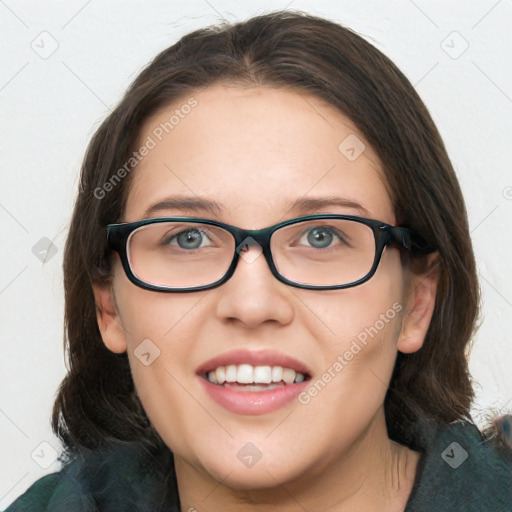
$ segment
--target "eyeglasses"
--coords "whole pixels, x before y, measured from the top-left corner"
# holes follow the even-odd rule
[[[109,247],[119,253],[125,273],[132,283],[144,289],[165,292],[186,292],[214,288],[224,283],[233,275],[240,257],[249,262],[262,253],[272,273],[279,281],[298,288],[324,290],[349,288],[364,283],[375,274],[385,246],[390,245],[423,254],[435,251],[423,239],[406,228],[394,226],[375,220],[349,215],[315,214],[287,220],[263,229],[247,230],[210,219],[189,217],[150,218],[128,223],[107,225],[107,238]],[[245,248],[257,248],[250,259]]]

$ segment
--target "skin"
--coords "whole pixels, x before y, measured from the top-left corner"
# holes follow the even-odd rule
[[[174,454],[182,511],[291,511],[302,510],[333,511],[361,510],[400,511],[405,507],[413,483],[419,454],[388,440],[383,404],[397,352],[411,353],[421,348],[434,308],[437,274],[413,275],[401,264],[398,249],[386,248],[375,276],[363,285],[343,290],[320,291],[292,288],[274,278],[262,256],[251,262],[241,259],[232,278],[221,286],[207,291],[168,294],[142,290],[129,282],[116,254],[112,286],[94,286],[98,312],[98,323],[106,346],[116,354],[127,351],[137,392],[153,425]],[[216,85],[192,94],[199,104],[138,164],[126,203],[124,222],[143,219],[148,208],[171,195],[208,197],[224,205],[219,213],[176,209],[154,212],[151,216],[187,215],[213,218],[244,228],[260,228],[307,213],[333,213],[361,215],[394,224],[396,219],[378,158],[362,134],[342,114],[315,97],[285,89],[247,88]],[[404,307],[306,406],[295,400],[277,411],[255,416],[234,414],[214,402],[202,388],[194,369],[210,358],[233,349],[275,350],[299,359],[310,367],[315,381],[349,348],[355,337],[378,320],[395,302]],[[358,202],[366,211],[335,205],[303,212],[290,211],[288,203],[298,198],[331,196],[335,190],[338,196]],[[350,162],[338,149],[339,144],[352,133],[367,145],[360,157]],[[188,97],[149,118],[140,133],[141,143],[184,102]],[[137,346],[148,337],[160,350],[160,357],[146,367],[133,354]],[[236,453],[249,441],[262,453],[262,458],[250,469],[240,462]]]

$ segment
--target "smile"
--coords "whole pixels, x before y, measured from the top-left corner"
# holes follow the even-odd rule
[[[248,364],[242,364],[238,365],[220,366],[213,371],[211,371],[207,374],[207,378],[212,384],[225,385],[232,388],[235,386],[240,390],[251,391],[257,391],[273,389],[279,386],[290,384],[299,383],[305,380],[305,375],[290,368],[284,368],[281,366],[255,366]]]
[[[196,372],[204,389],[210,398],[227,410],[239,414],[253,415],[270,413],[290,403],[306,387],[311,374],[308,368],[298,360],[279,353],[263,351],[257,352],[241,350],[230,352],[217,357],[202,365]]]

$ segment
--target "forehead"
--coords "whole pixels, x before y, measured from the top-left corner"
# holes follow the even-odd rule
[[[291,217],[291,205],[299,200],[310,203],[309,210],[300,213],[343,212],[351,208],[342,204],[354,203],[362,206],[361,212],[388,222],[394,222],[393,211],[378,157],[363,136],[348,118],[315,96],[291,90],[258,87],[244,88],[217,85],[193,92],[152,116],[143,124],[137,148],[149,147],[136,167],[125,210],[125,222],[143,218],[154,204],[164,202],[170,196],[209,199],[220,207],[208,210],[208,216],[247,228],[257,228]],[[334,208],[321,205],[311,200],[334,196],[343,200]],[[191,208],[172,211],[168,213],[204,216],[207,212]]]

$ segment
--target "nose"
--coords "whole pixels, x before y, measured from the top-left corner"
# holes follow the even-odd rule
[[[294,313],[293,305],[289,299],[291,292],[285,284],[277,280],[272,273],[258,244],[246,244],[241,251],[237,266],[233,275],[228,281],[216,289],[218,300],[216,311],[219,319],[240,323],[249,328],[254,328],[266,322],[275,322],[285,325],[292,321]]]

